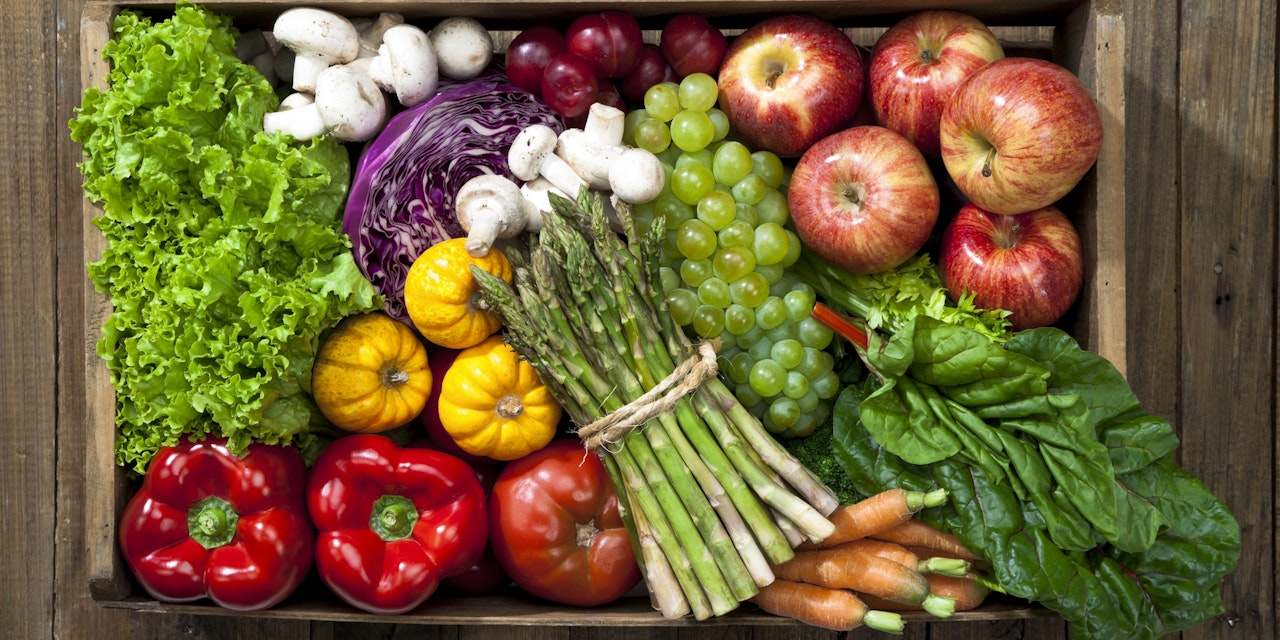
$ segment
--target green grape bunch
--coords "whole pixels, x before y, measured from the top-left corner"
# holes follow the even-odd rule
[[[668,175],[663,191],[654,201],[637,206],[634,213],[641,224],[662,216],[669,230],[663,246],[661,276],[670,315],[693,336],[721,339],[720,369],[738,398],[773,433],[787,438],[807,435],[830,416],[830,402],[840,389],[834,358],[828,351],[834,334],[810,316],[817,295],[811,287],[786,272],[801,256],[801,241],[791,228],[786,192],[787,171],[779,156],[767,151],[754,151],[732,137],[726,116],[715,106],[718,94],[717,82],[709,75],[695,72],[676,83],[668,82],[652,86],[644,95],[644,106],[627,113],[624,141],[657,154]]]

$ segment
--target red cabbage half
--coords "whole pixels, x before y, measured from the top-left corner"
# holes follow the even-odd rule
[[[519,132],[532,124],[544,124],[559,132],[564,128],[562,120],[534,95],[507,83],[500,75],[492,74],[475,80],[448,85],[428,101],[397,114],[374,140],[366,146],[357,164],[344,215],[343,230],[351,239],[355,260],[365,276],[385,298],[385,312],[401,321],[409,322],[403,295],[405,276],[415,260],[434,243],[465,235],[455,216],[453,204],[458,189],[471,178],[488,172],[512,178],[507,165],[507,151]]]

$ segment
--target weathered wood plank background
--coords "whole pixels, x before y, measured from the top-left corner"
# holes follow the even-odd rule
[[[1239,569],[1225,581],[1226,615],[1180,635],[1184,638],[1276,638],[1276,498],[1277,178],[1277,13],[1275,0],[1124,0],[1127,37],[1127,150],[1128,376],[1147,408],[1172,420],[1183,438],[1182,463],[1228,503],[1243,527],[1244,549]],[[84,531],[78,514],[85,505],[82,354],[89,348],[82,334],[84,272],[82,261],[78,149],[68,140],[65,127],[80,99],[78,32],[82,0],[0,0],[0,310],[0,370],[10,373],[0,392],[0,566],[8,588],[0,601],[0,634],[11,638],[77,637],[328,638],[403,638],[482,640],[512,637],[562,639],[599,637],[600,630],[423,627],[152,615],[99,608],[86,589]],[[911,625],[905,637],[915,639],[1066,638],[1062,623],[1042,620]],[[781,640],[835,637],[803,628],[730,627],[609,630],[616,640]]]

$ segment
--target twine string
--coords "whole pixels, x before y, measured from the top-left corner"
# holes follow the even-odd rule
[[[705,380],[716,375],[718,370],[716,349],[718,340],[700,342],[694,353],[682,362],[666,377],[652,388],[631,402],[605,416],[579,428],[577,434],[588,450],[596,451],[620,443],[627,433],[656,416],[672,410],[681,399],[698,388]]]

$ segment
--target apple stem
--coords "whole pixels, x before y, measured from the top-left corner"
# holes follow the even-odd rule
[[[815,304],[811,314],[813,318],[836,333],[847,339],[864,350],[868,349],[869,339],[867,334],[848,320],[821,302]]]
[[[982,177],[992,177],[992,164],[997,150],[993,147],[988,151],[982,170]]]

